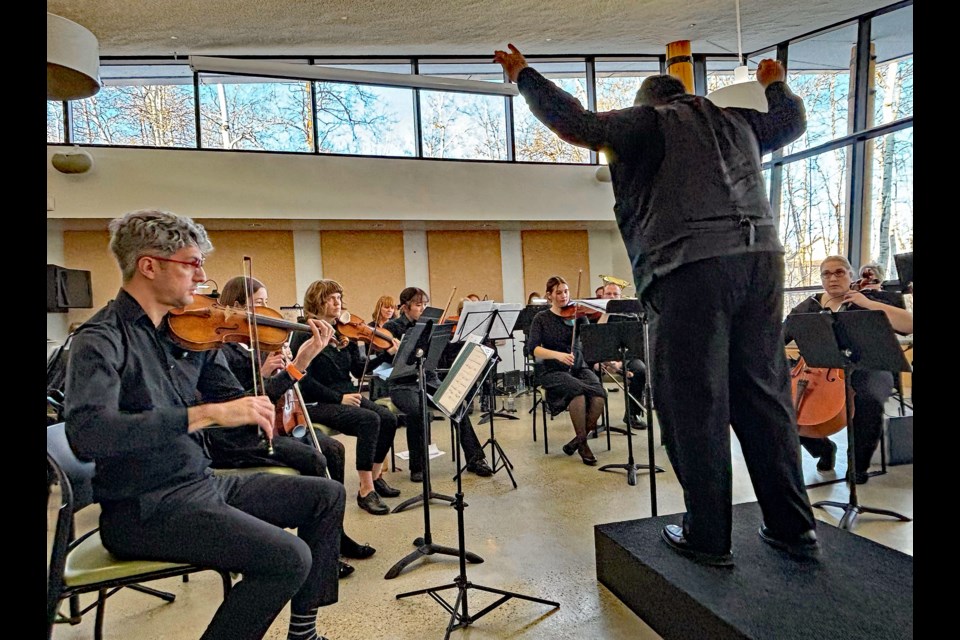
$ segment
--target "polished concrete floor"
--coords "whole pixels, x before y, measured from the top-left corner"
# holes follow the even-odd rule
[[[481,564],[467,564],[466,577],[474,584],[559,602],[559,609],[521,599],[509,599],[465,629],[455,630],[450,637],[479,640],[512,638],[537,639],[587,638],[646,640],[660,637],[596,580],[593,525],[652,516],[650,478],[645,471],[639,472],[637,486],[628,486],[624,471],[601,472],[563,454],[560,447],[574,434],[566,413],[549,422],[550,454],[544,455],[542,435],[532,442],[529,394],[516,398],[517,420],[494,419],[496,439],[510,459],[518,487],[514,489],[505,469],[486,479],[464,474],[466,548],[486,560]],[[354,539],[374,545],[378,552],[368,560],[350,561],[357,571],[340,582],[340,601],[320,611],[317,630],[331,640],[443,638],[451,615],[428,594],[397,599],[397,594],[451,584],[460,570],[457,557],[436,554],[415,560],[396,579],[384,580],[385,572],[414,550],[413,540],[424,534],[425,519],[422,505],[382,517],[371,516],[356,506],[357,477],[348,473],[345,528]],[[125,589],[108,600],[104,638],[108,640],[184,640],[198,638],[221,600],[219,578],[209,571],[192,576],[186,585],[176,578],[154,583],[176,594],[176,602],[169,603]],[[913,518],[913,465],[896,465],[857,488],[860,504],[893,510]],[[913,523],[865,513],[858,518],[852,532],[913,556]],[[444,453],[432,462],[433,491],[451,496],[456,492],[448,423],[436,421],[433,440]],[[655,447],[656,462],[667,470],[657,475],[657,516],[682,512],[682,493],[661,446]],[[434,544],[457,547],[457,513],[445,501],[432,501],[428,514]],[[605,438],[589,441],[601,465],[627,462],[627,437],[613,433],[611,451],[607,451]],[[755,496],[735,438],[733,444],[734,503],[753,501]],[[56,624],[54,640],[93,639],[93,612],[77,625]],[[400,497],[384,500],[392,507],[421,491],[403,471],[388,474],[388,482],[404,491]],[[837,483],[808,489],[811,500],[848,500],[845,484]],[[467,590],[469,614],[475,615],[498,597],[480,590]],[[812,484],[835,478],[835,473],[817,473],[814,459],[803,453],[805,481]],[[285,639],[289,610],[281,612],[266,637],[273,640]],[[636,463],[647,461],[646,431],[633,438]],[[814,509],[817,519],[836,525],[843,514],[840,509]],[[611,393],[611,412],[616,427],[622,414],[622,393]],[[81,530],[96,523],[96,506],[81,512],[78,523]],[[348,468],[352,466],[355,439],[339,436],[347,447]],[[833,436],[840,446],[838,468],[843,469],[844,432]],[[476,427],[482,442],[490,436],[488,424]],[[437,593],[453,604],[456,588]],[[406,448],[402,429],[398,434],[397,449]],[[54,489],[51,506],[58,500]]]

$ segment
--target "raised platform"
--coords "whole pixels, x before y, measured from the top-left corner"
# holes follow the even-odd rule
[[[817,531],[824,553],[818,562],[798,562],[760,541],[757,532],[762,518],[757,502],[734,505],[733,549],[735,565],[732,569],[701,566],[675,553],[659,537],[663,525],[682,522],[679,514],[595,526],[597,579],[666,640],[685,639],[824,640],[834,638],[849,640],[900,640],[913,637],[913,557],[819,521]]]

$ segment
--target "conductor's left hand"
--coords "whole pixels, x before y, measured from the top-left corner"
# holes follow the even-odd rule
[[[524,57],[513,44],[508,44],[509,52],[501,50],[495,50],[494,55],[494,62],[501,64],[510,82],[516,83],[520,71],[528,66]]]

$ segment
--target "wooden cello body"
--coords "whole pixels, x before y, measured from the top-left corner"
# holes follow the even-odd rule
[[[824,438],[838,432],[847,425],[845,375],[843,369],[808,367],[802,356],[791,372],[792,395],[797,416],[799,435],[814,438]]]

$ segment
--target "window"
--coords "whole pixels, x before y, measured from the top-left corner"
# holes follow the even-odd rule
[[[884,124],[913,115],[913,7],[909,6],[874,18],[871,24],[871,34],[876,62],[872,79],[873,117],[872,125]]]
[[[420,111],[423,153],[423,157],[500,160],[508,159],[506,129],[506,99],[500,96],[458,93],[420,90]],[[501,83],[504,79],[502,68],[499,64],[487,63],[432,63],[419,65],[420,74],[474,80],[482,80]]]
[[[828,255],[845,254],[845,243],[848,184],[847,167],[848,147],[842,148],[786,164],[782,168],[781,203],[779,215],[779,234],[785,248],[786,287],[819,286],[819,262]]]
[[[530,161],[564,163],[589,163],[590,154],[588,149],[567,144],[550,131],[533,116],[522,98],[515,98],[513,102],[515,135],[516,159],[520,161]],[[535,67],[539,72],[576,97],[583,106],[587,104],[585,61],[553,62],[530,61],[531,66]]]
[[[621,109],[633,106],[636,93],[644,79],[660,73],[660,64],[658,59],[643,60],[598,58],[595,63],[596,93],[597,111],[607,111],[615,109]]]
[[[887,279],[896,279],[896,270],[892,255],[913,250],[913,127],[867,141],[868,149],[867,157],[873,160],[867,170],[867,180],[870,187],[870,198],[865,203],[864,220],[865,224],[864,235],[870,239],[870,254],[868,258],[884,267]]]
[[[47,100],[47,143],[62,143],[65,141],[64,132],[64,117],[63,102],[57,101],[51,101]]]
[[[195,131],[193,77],[189,66],[184,63],[153,63],[139,61],[133,64],[107,63],[101,65],[100,74],[103,85],[100,91],[90,98],[70,102],[72,121],[72,143],[195,148],[197,144]]]

